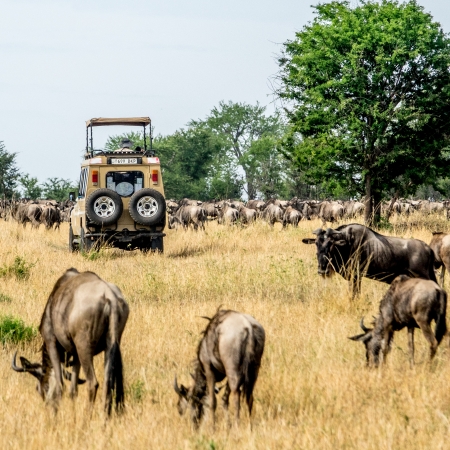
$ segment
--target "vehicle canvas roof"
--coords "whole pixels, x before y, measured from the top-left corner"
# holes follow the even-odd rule
[[[86,122],[86,127],[107,126],[117,125],[138,126],[144,126],[148,125],[152,122],[149,117],[133,117],[129,118],[93,118],[87,121]]]

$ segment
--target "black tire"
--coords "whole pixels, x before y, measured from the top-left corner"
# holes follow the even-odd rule
[[[147,226],[155,225],[163,223],[165,219],[166,203],[163,195],[154,189],[145,188],[136,192],[131,196],[129,204],[129,214],[136,223]]]
[[[123,212],[123,205],[121,197],[115,192],[109,189],[103,188],[97,190],[90,194],[86,201],[86,213],[90,221],[96,225],[105,226],[109,226],[115,224],[121,216]]]
[[[69,231],[69,241],[68,245],[69,249],[69,252],[73,253],[75,252],[75,248],[73,242],[73,230],[71,225],[70,224]]]

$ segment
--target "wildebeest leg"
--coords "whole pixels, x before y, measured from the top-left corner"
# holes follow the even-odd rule
[[[410,368],[413,368],[414,364],[414,327],[410,327],[412,328],[408,328],[408,342],[410,361]]]
[[[96,378],[93,362],[93,356],[90,348],[85,345],[81,344],[77,346],[77,351],[80,363],[82,368],[85,374],[88,387],[89,396],[89,400],[92,405],[95,401],[96,396],[99,384]]]
[[[426,340],[429,342],[430,346],[430,363],[433,358],[434,358],[438,345],[438,343],[432,331],[431,327],[429,323],[425,321],[420,320],[422,321],[417,320],[417,322]]]
[[[226,414],[228,425],[230,425],[229,414],[229,404],[230,388],[228,382],[227,382],[224,393],[222,397],[222,404]]]
[[[209,401],[212,419],[212,424],[213,430],[215,427],[215,413],[216,407],[217,401],[216,403],[215,386],[215,377],[210,367],[205,367],[205,371],[207,387],[209,397]]]
[[[383,360],[382,362],[383,366],[386,363],[387,355],[390,349],[390,345],[392,340],[393,334],[393,333],[392,329],[388,326],[384,329],[383,339],[381,344],[382,356]]]
[[[72,369],[71,382],[69,394],[70,398],[74,398],[77,396],[78,392],[78,382],[81,365],[79,360],[78,355],[74,354],[73,357],[73,364]]]
[[[61,363],[58,350],[56,345],[55,338],[46,341],[46,345],[49,357],[54,371],[55,379],[55,388],[54,395],[57,402],[61,398],[62,394],[63,386],[63,380],[62,376]]]
[[[441,268],[440,277],[440,284],[442,288],[444,285],[445,270],[446,270],[445,264],[443,264]]]

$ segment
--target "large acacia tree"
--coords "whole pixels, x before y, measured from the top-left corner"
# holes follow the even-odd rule
[[[285,42],[279,61],[280,69],[278,95],[285,102],[290,128],[282,144],[283,150],[311,181],[323,183],[329,181],[337,182],[351,194],[359,194],[366,197],[366,223],[377,223],[379,219],[378,205],[384,193],[394,190],[402,190],[403,195],[412,192],[422,183],[433,183],[441,174],[448,173],[450,162],[447,152],[450,135],[450,39],[416,1],[401,2],[384,0],[380,2],[363,1],[353,9],[347,1],[334,1],[316,6],[316,18],[296,34],[295,39]]]

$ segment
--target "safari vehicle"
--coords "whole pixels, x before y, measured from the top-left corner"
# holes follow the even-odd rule
[[[152,149],[151,122],[149,117],[135,117],[133,118],[94,118],[86,122],[86,152],[82,163],[77,201],[70,214],[69,242],[69,250],[89,250],[104,243],[116,247],[130,250],[139,248],[144,251],[154,251],[163,252],[163,242],[166,219],[166,206],[159,158],[155,156]],[[142,126],[144,131],[144,149],[137,147],[133,148],[131,141],[123,140],[121,148],[112,151],[98,150],[94,149],[92,131],[94,127],[111,125]],[[148,145],[146,133],[146,126],[149,126]]]

